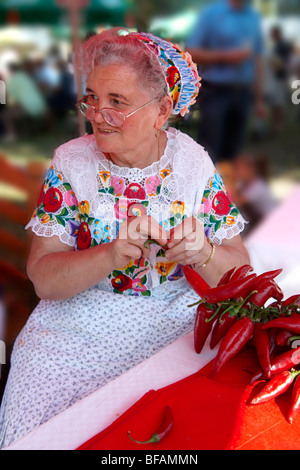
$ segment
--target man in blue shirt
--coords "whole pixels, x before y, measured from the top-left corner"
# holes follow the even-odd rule
[[[255,112],[260,117],[264,117],[265,113],[262,88],[262,63],[263,41],[260,23],[260,16],[249,4],[249,0],[219,0],[203,9],[196,23],[194,30],[187,41],[186,47],[199,67],[199,72],[202,79],[202,88],[199,95],[199,103],[202,117],[199,130],[198,142],[207,149],[216,163],[223,161],[231,162],[241,149],[248,119],[252,104],[255,104]]]

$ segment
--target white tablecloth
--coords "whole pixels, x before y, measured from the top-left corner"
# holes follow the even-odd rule
[[[191,332],[178,340],[150,358],[108,384],[93,394],[87,397],[5,449],[10,450],[73,450],[105,428],[145,394],[148,390],[161,388],[188,376],[197,371],[210,361],[215,356],[217,349],[211,351],[208,345],[208,340],[201,355],[195,354],[193,346],[193,333]],[[300,292],[300,186],[295,188],[286,200],[264,220],[263,224],[247,239],[246,243],[254,270],[258,274],[271,269],[283,268],[283,272],[276,278],[286,297]]]

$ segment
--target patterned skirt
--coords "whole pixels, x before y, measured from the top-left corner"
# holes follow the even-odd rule
[[[69,299],[56,301],[42,300],[34,310],[25,326],[16,339],[11,358],[11,366],[0,410],[0,448],[6,447],[70,406],[79,400],[92,393],[110,381],[149,357],[181,336],[192,330],[194,323],[195,309],[187,306],[195,296],[190,289],[186,289],[186,295],[173,295],[166,292],[163,298],[130,296],[106,292],[95,287]]]

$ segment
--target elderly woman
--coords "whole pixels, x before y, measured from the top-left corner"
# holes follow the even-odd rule
[[[29,225],[34,233],[28,264],[28,274],[41,300],[15,342],[11,368],[1,409],[0,422],[2,447],[6,446],[175,340],[193,329],[195,310],[187,305],[198,298],[185,279],[182,266],[192,265],[210,285],[215,285],[227,269],[250,262],[239,235],[244,226],[244,220],[228,197],[222,181],[206,151],[188,136],[173,128],[165,129],[168,118],[173,114],[184,114],[194,102],[200,86],[199,77],[190,56],[168,42],[146,33],[131,33],[125,36],[109,31],[92,37],[83,46],[81,63],[86,74],[87,96],[77,105],[92,125],[93,133],[70,141],[58,148],[46,176],[37,206]]]

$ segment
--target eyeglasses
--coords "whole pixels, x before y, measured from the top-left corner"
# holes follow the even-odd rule
[[[154,101],[153,99],[129,114],[125,115],[119,111],[112,108],[103,108],[99,110],[94,106],[86,102],[89,96],[86,96],[81,100],[76,105],[85,118],[92,121],[96,118],[96,113],[100,113],[105,122],[114,127],[122,127],[126,119],[145,107]]]

